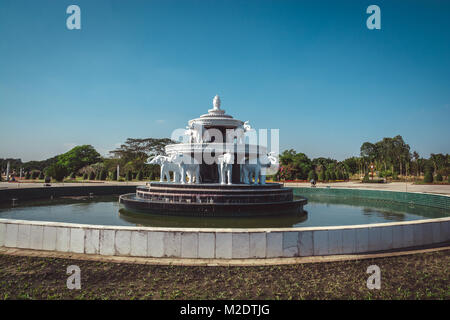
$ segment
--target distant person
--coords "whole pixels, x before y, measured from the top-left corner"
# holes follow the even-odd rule
[[[311,179],[310,184],[311,182],[311,187],[315,187],[316,186],[316,182],[315,179]]]

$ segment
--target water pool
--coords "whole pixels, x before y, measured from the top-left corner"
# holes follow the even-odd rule
[[[307,213],[299,215],[291,215],[268,217],[234,218],[173,217],[130,212],[124,209],[118,202],[118,196],[76,197],[70,197],[51,200],[19,203],[15,207],[7,206],[0,207],[0,218],[26,220],[62,222],[99,225],[129,226],[177,227],[210,228],[269,228],[292,227],[308,227],[365,224],[389,222],[397,222],[422,219],[449,217],[450,213],[448,210],[392,202],[323,196],[308,196],[308,203],[304,208]]]

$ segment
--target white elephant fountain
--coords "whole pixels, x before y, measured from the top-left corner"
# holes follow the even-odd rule
[[[268,168],[272,168],[275,173],[279,166],[279,162],[278,158],[275,153],[270,153],[266,155],[265,154],[261,155],[256,159],[256,163],[250,163],[248,160],[241,164],[241,182],[248,184],[265,184],[266,177]]]
[[[181,173],[181,182],[182,184],[186,183],[186,175],[189,179],[188,183],[192,183],[199,184],[200,182],[200,166],[197,160],[187,155],[180,153],[176,153],[170,156],[170,161],[176,164],[180,167]]]
[[[301,212],[306,199],[294,199],[293,190],[278,183],[266,183],[266,175],[274,174],[278,167],[278,157],[274,154],[268,153],[267,146],[262,144],[255,130],[250,126],[249,121],[243,121],[234,118],[221,109],[221,99],[215,95],[212,108],[207,113],[189,121],[185,130],[174,130],[181,133],[182,137],[174,136],[172,140],[184,142],[165,145],[163,153],[168,154],[154,157],[149,163],[161,165],[161,182],[151,182],[147,185],[137,187],[135,194],[121,195],[120,201],[127,209],[167,215],[185,215],[200,216],[206,218],[214,216],[230,217],[272,215]],[[174,173],[173,181],[170,181],[170,172]]]
[[[232,184],[232,168],[234,161],[234,155],[229,152],[222,155],[217,158],[218,162],[219,179],[219,183],[222,184]]]
[[[160,182],[163,182],[165,177],[168,183],[169,181],[170,183],[170,172],[173,172],[173,182],[178,184],[181,180],[181,170],[180,166],[172,161],[169,157],[161,155],[158,155],[150,159],[149,164],[156,164],[160,165],[161,169],[160,170]]]

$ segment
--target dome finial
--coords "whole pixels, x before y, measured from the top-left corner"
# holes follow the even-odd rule
[[[216,94],[216,95],[213,100],[213,106],[214,110],[220,110],[221,102],[219,95]]]

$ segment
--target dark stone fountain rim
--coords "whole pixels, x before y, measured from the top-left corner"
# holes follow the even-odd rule
[[[279,183],[267,183],[262,185],[260,184],[235,184],[227,185],[229,184],[211,183],[191,184],[187,183],[183,184],[179,183],[167,182],[150,182],[150,187],[163,188],[169,188],[202,189],[217,189],[230,190],[243,189],[247,190],[256,189],[260,190],[265,189],[281,189],[283,186]],[[148,186],[138,186],[138,188],[148,188]]]

